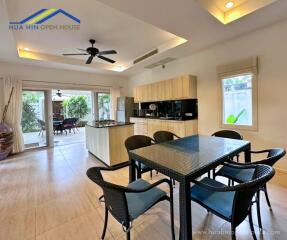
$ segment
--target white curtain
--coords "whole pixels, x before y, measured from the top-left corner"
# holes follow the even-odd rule
[[[110,91],[111,98],[110,103],[110,111],[111,119],[113,120],[117,120],[117,98],[121,96],[120,88],[111,88]]]
[[[24,148],[24,143],[22,130],[21,126],[22,110],[22,81],[14,79],[10,77],[2,77],[0,80],[1,81],[0,96],[2,98],[0,102],[1,107],[0,105],[1,112],[3,111],[4,107],[8,102],[11,90],[14,86],[14,91],[11,100],[6,116],[5,121],[5,123],[13,129],[14,133],[14,138],[13,153],[15,153],[22,152]],[[2,115],[1,113],[1,117],[2,119]]]

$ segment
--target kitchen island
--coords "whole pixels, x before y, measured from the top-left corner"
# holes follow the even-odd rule
[[[86,146],[88,151],[108,166],[112,166],[120,164],[128,161],[128,155],[124,143],[126,139],[134,134],[134,123],[108,122],[110,121],[102,122],[95,122],[97,121],[86,124]]]

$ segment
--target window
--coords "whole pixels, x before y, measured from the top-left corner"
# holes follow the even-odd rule
[[[101,120],[109,120],[110,118],[110,94],[108,93],[99,93],[101,92],[97,93],[98,112],[98,119]]]
[[[248,130],[256,130],[257,128],[257,72],[255,68],[250,67],[249,69],[245,70],[236,69],[236,65],[232,64],[233,69],[229,66],[224,68],[230,70],[223,74],[219,75],[221,90],[220,88],[221,104],[221,112],[220,110],[221,118],[221,128],[227,128]]]

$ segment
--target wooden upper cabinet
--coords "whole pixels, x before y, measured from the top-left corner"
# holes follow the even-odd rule
[[[188,75],[184,75],[179,77],[151,84],[139,86],[134,89],[134,96],[135,102],[151,102],[156,101],[175,100],[186,99],[197,98],[197,90],[196,77]]]

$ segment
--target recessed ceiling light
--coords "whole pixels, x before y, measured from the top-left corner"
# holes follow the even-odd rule
[[[234,6],[234,2],[230,1],[226,3],[225,6],[225,7],[229,9],[233,7]]]
[[[26,50],[24,51],[29,51],[30,49],[26,47],[22,49]]]

